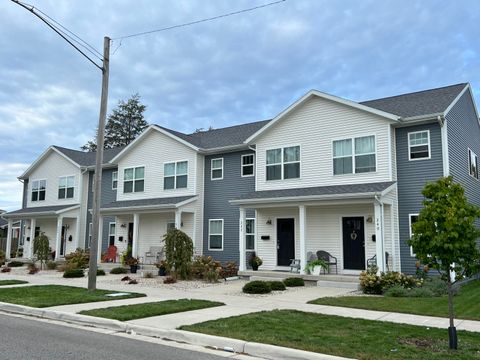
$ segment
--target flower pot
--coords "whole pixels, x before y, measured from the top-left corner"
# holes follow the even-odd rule
[[[321,271],[322,271],[322,267],[320,266],[314,266],[313,270],[311,271],[311,275],[318,275],[316,276],[320,275]]]
[[[132,274],[137,273],[138,265],[130,265],[130,271]]]
[[[257,271],[259,266],[255,264],[252,264],[252,269],[253,271]]]
[[[161,276],[166,276],[166,269],[164,268],[159,268],[158,271],[158,275]]]

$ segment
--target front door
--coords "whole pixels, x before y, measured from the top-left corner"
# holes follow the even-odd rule
[[[364,223],[364,217],[343,217],[343,245],[344,265],[344,269],[359,270],[365,270],[365,246]]]
[[[289,218],[285,219],[277,219],[277,266],[288,266],[291,264],[291,260],[294,259],[295,253],[295,226],[293,218]]]

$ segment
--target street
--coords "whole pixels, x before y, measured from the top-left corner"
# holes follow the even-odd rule
[[[172,346],[168,346],[145,341],[80,329],[47,322],[0,314],[0,319],[2,339],[0,343],[0,359],[5,360],[46,359],[70,359],[81,360],[106,359],[127,360],[136,359],[195,360],[201,359],[210,360],[216,360],[225,359],[225,354],[218,356],[203,352],[187,350]]]

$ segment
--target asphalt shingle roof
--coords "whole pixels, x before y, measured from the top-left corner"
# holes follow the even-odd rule
[[[0,228],[1,228],[9,223],[8,222],[8,221],[2,218],[0,218]]]
[[[196,196],[192,196],[171,197],[165,198],[154,198],[150,199],[130,200],[116,201],[108,204],[102,205],[102,209],[121,208],[149,206],[162,205],[174,205],[193,198]]]
[[[75,206],[75,204],[68,204],[70,205],[50,206],[35,207],[25,208],[9,212],[1,215],[15,215],[32,214],[39,213],[52,212],[52,213]]]
[[[424,116],[432,114],[443,113],[453,101],[468,84],[462,83],[454,85],[433,89],[410,93],[384,98],[360,102],[360,104],[367,106],[393,114],[397,115],[404,118],[420,116]]]
[[[54,147],[76,163],[82,166],[88,167],[89,166],[94,166],[96,161],[96,152],[85,152],[77,150],[70,149],[58,146],[54,146]],[[103,163],[106,164],[112,159],[121,151],[125,148],[124,145],[123,147],[119,147],[111,149],[105,149],[103,157]]]
[[[310,196],[333,195],[360,194],[358,193],[374,193],[383,191],[395,183],[396,182],[378,182],[380,183],[375,183],[353,184],[345,185],[325,186],[276,190],[271,190],[251,192],[236,198],[233,200],[247,200],[279,198],[292,197],[306,197]]]

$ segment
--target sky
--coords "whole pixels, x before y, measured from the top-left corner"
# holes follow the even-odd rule
[[[109,112],[120,101],[138,92],[146,107],[146,121],[188,133],[198,128],[216,128],[272,118],[309,90],[315,89],[355,101],[366,100],[464,82],[472,84],[476,103],[480,105],[480,0],[361,1],[353,0],[288,0],[280,4],[217,20],[148,35],[113,41],[110,68]],[[21,207],[22,184],[16,179],[49,145],[57,145],[77,149],[93,137],[98,120],[101,83],[101,72],[32,14],[11,1],[3,0],[0,8],[0,209],[13,210]],[[104,35],[113,38],[194,21],[265,4],[273,0],[153,0],[79,1],[29,0],[28,2],[78,35],[98,50],[102,49]]]

